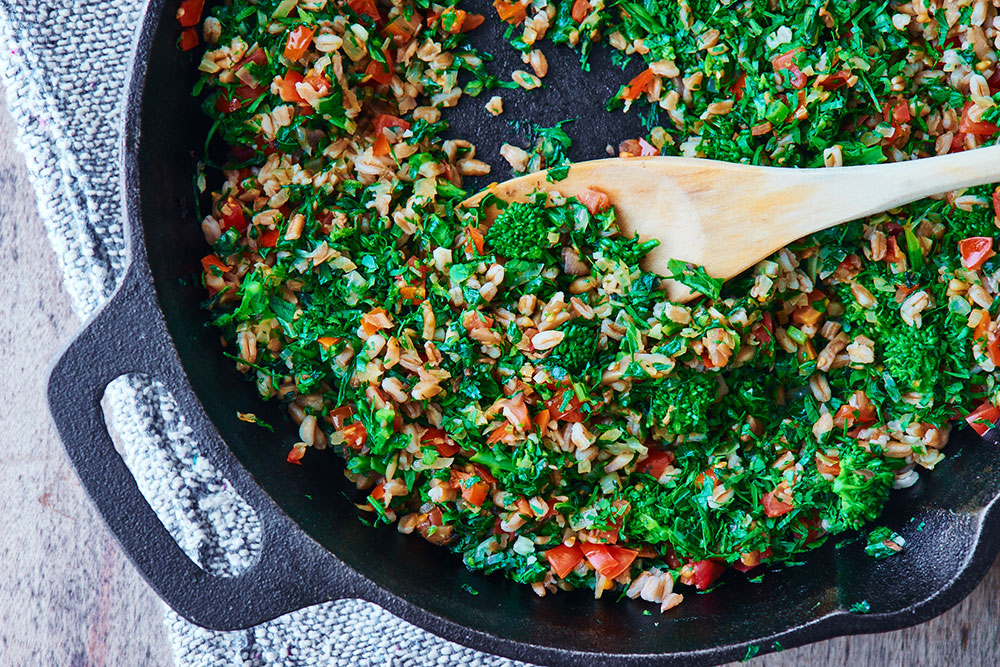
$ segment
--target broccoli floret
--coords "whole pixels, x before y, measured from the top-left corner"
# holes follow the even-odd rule
[[[650,386],[649,426],[662,426],[667,433],[677,435],[693,433],[702,433],[707,431],[707,407],[717,399],[718,387],[714,375],[703,373],[681,372],[657,381]]]
[[[905,325],[882,335],[885,369],[903,392],[913,390],[920,391],[931,389],[936,385],[944,347],[941,343],[939,330],[926,321],[924,327],[919,329]]]
[[[840,457],[840,472],[833,482],[832,490],[839,498],[839,519],[846,528],[858,528],[866,522],[878,517],[893,485],[894,473],[883,460],[872,455],[859,447],[853,445],[848,448],[842,449]]]
[[[595,356],[598,337],[598,329],[583,324],[573,323],[561,329],[564,334],[563,340],[553,349],[553,353],[546,359],[546,364],[558,366],[573,374],[578,374],[583,372]]]
[[[535,205],[515,202],[508,205],[506,209],[499,215],[486,233],[486,239],[498,253],[510,259],[532,260],[537,261],[543,258],[543,249],[549,245],[547,238],[548,229],[542,207]]]

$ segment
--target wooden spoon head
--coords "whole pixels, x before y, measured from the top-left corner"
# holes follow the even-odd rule
[[[703,266],[712,277],[727,279],[750,267],[776,250],[805,234],[800,223],[802,204],[816,184],[802,175],[820,170],[795,170],[755,167],[701,159],[657,156],[622,159],[614,158],[572,164],[566,179],[548,183],[545,172],[538,172],[493,185],[466,201],[474,205],[488,192],[506,201],[527,201],[532,193],[541,190],[575,196],[587,188],[595,188],[607,194],[616,211],[618,223],[626,236],[638,235],[640,240],[659,239],[660,245],[643,260],[642,268],[663,275],[669,275],[668,261],[672,258]],[[695,296],[688,288],[672,280],[664,280],[664,286],[671,300],[682,302]]]
[[[566,178],[555,182],[546,181],[546,172],[533,173],[490,186],[484,191],[467,200],[466,204],[475,204],[488,192],[505,201],[528,201],[535,191],[554,191],[566,196],[576,196],[589,187],[606,193],[615,209],[618,223],[626,236],[638,235],[640,240],[657,239],[661,242],[643,261],[642,269],[669,276],[668,262],[671,258],[692,261],[701,256],[702,238],[698,211],[692,206],[686,191],[671,179],[665,177],[656,160],[637,158],[625,160],[614,158],[573,164]],[[684,302],[696,296],[686,286],[666,278],[663,285],[671,301]]]

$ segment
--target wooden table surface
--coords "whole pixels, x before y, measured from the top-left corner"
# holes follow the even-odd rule
[[[39,220],[21,156],[13,150],[11,119],[0,105],[0,260],[5,269],[0,276],[0,342],[0,498],[0,666],[153,666],[173,663],[164,621],[164,606],[123,556],[84,493],[64,455],[44,403],[45,368],[79,326],[61,285],[54,254]],[[800,665],[897,665],[1000,666],[1000,561],[970,597],[944,615],[918,627],[880,635],[837,639],[753,660],[762,667],[790,667]]]

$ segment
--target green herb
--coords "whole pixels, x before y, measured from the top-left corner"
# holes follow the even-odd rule
[[[869,612],[871,607],[870,603],[866,600],[861,601],[852,605],[849,610],[854,613],[858,613],[865,614]]]
[[[710,277],[703,267],[684,262],[671,258],[668,263],[671,278],[690,288],[694,292],[700,293],[712,299],[719,298],[724,280]]]
[[[882,559],[887,558],[901,552],[905,543],[905,539],[893,531],[886,527],[880,527],[869,532],[865,552],[869,555],[877,559]]]

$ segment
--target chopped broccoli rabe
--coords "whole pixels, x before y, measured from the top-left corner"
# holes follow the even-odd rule
[[[548,228],[546,224],[543,208],[537,205],[516,202],[510,204],[496,219],[487,232],[486,239],[495,251],[509,259],[540,260],[544,255],[544,248],[550,245],[547,239]]]
[[[595,327],[584,324],[573,323],[562,328],[564,339],[554,348],[553,353],[547,359],[548,364],[559,366],[570,373],[577,374],[581,373],[593,359],[597,348],[598,331]]]
[[[657,381],[650,387],[650,404],[649,417],[650,425],[662,427],[667,433],[676,435],[694,433],[704,433],[707,429],[707,407],[717,399],[718,388],[714,375],[702,373],[689,373],[683,377],[677,375]]]
[[[885,369],[902,391],[918,391],[930,389],[936,384],[943,350],[939,334],[936,328],[927,327],[919,329],[904,324],[883,336]]]
[[[839,498],[839,517],[844,526],[851,528],[858,528],[866,522],[878,517],[893,485],[894,474],[883,459],[874,456],[857,446],[853,445],[842,449],[839,463],[840,471],[833,483],[832,490]]]

